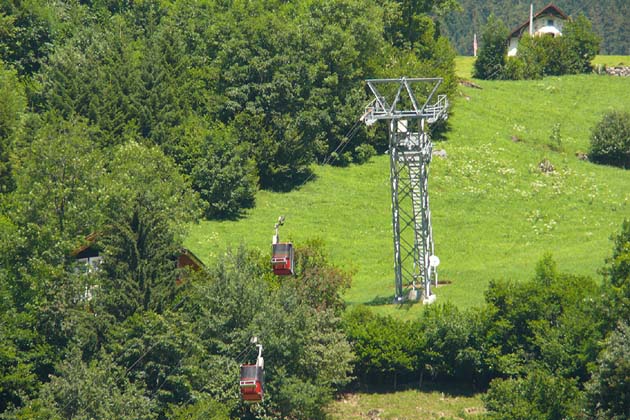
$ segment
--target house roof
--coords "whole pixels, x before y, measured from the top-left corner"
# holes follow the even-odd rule
[[[195,269],[200,269],[206,266],[205,265],[191,250],[190,250],[186,248],[182,248],[180,249],[179,258],[181,264],[181,259],[182,257],[186,257],[193,265]]]
[[[549,14],[568,20],[569,16],[567,15],[560,9],[556,6],[554,4],[550,3],[539,11],[533,15],[534,20],[542,15]],[[509,38],[513,37],[518,36],[522,33],[523,29],[529,26],[529,18],[526,21],[510,33]]]
[[[70,256],[75,257],[81,253],[92,247],[95,243],[97,239],[100,234],[99,232],[93,232],[84,238],[84,242],[78,247],[75,249],[71,251]]]
[[[70,252],[70,257],[78,257],[82,253],[87,250],[93,247],[97,246],[98,239],[100,235],[100,232],[93,232],[84,238],[83,243],[75,249]],[[205,267],[205,265],[201,259],[196,256],[192,251],[186,248],[180,248],[178,255],[178,261],[182,257],[187,257],[188,260],[198,269]]]

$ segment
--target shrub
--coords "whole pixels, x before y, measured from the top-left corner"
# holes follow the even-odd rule
[[[504,69],[502,78],[506,80],[519,80],[525,78],[525,64],[523,60],[518,57],[508,57],[506,64]]]
[[[355,163],[361,164],[368,162],[370,158],[376,154],[376,150],[372,145],[364,143],[358,146],[355,150]]]
[[[622,111],[614,111],[604,115],[603,119],[595,126],[591,135],[591,146],[589,155],[592,162],[620,167],[626,169],[630,168],[630,113]]]
[[[376,314],[369,308],[362,306],[358,306],[344,314],[344,330],[356,356],[355,373],[360,384],[382,386],[391,384],[395,390],[398,380],[406,380],[413,374],[414,366],[414,357],[410,350],[413,346],[410,331],[410,325],[406,322],[390,316],[383,316]]]
[[[488,411],[488,418],[495,420],[504,419],[541,420],[573,418],[578,418],[582,395],[577,387],[575,380],[561,378],[542,370],[534,370],[524,378],[502,380],[498,379],[492,381],[489,391],[483,398],[485,404]]]

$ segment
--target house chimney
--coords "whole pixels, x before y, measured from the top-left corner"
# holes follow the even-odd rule
[[[531,3],[530,6],[530,13],[529,28],[529,32],[530,36],[533,36],[533,3]]]

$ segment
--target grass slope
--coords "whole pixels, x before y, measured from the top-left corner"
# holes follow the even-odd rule
[[[629,108],[630,78],[587,75],[518,82],[476,81],[483,89],[460,87],[450,119],[451,128],[446,141],[436,143],[434,148],[446,150],[447,158],[433,158],[429,183],[436,251],[441,260],[440,278],[452,283],[436,288],[438,302],[452,302],[461,307],[477,305],[483,301],[483,293],[491,279],[525,280],[532,277],[536,263],[545,252],[551,252],[563,271],[595,277],[612,247],[609,236],[618,230],[623,219],[630,214],[630,172],[580,161],[575,153],[588,151],[590,130],[607,110]],[[410,318],[418,313],[420,305],[398,307],[387,304],[394,294],[388,156],[377,156],[368,164],[347,168],[315,167],[317,178],[296,191],[285,193],[260,192],[257,196],[257,206],[239,221],[207,221],[193,227],[186,245],[207,263],[230,247],[242,244],[269,252],[274,221],[282,214],[286,216],[286,224],[281,231],[281,238],[294,241],[298,245],[311,238],[323,238],[335,264],[354,271],[353,286],[345,296],[349,304],[371,303],[380,311]],[[538,167],[545,159],[554,167],[553,172],[543,173]],[[555,126],[559,131],[560,141],[552,139]]]
[[[474,65],[476,58],[471,56],[458,56],[455,60],[455,71],[458,76],[465,79],[471,79]],[[606,56],[598,55],[592,62],[592,64],[595,68],[605,66],[609,67],[620,66],[630,66],[630,56]]]
[[[374,418],[383,419],[473,419],[482,418],[482,414],[485,413],[482,402],[479,396],[456,395],[436,391],[428,392],[410,390],[393,393],[386,393],[382,394],[376,393],[368,394],[364,393],[343,395],[340,399],[331,404],[329,408],[330,417],[334,420],[345,420]]]

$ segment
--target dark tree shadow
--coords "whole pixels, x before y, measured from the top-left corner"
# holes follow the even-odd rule
[[[392,383],[394,379],[388,378],[390,383],[373,384],[368,387],[364,386],[355,387],[351,387],[346,390],[348,392],[360,392],[370,394],[385,394],[402,391],[415,390],[425,392],[439,392],[449,397],[472,397],[485,390],[475,389],[471,384],[459,383],[452,380],[448,381],[438,381],[425,379],[420,383],[419,379],[412,380],[409,378],[398,383],[395,389]]]
[[[292,172],[287,172],[277,176],[267,181],[261,185],[261,189],[276,192],[289,192],[293,190],[298,189],[303,186],[307,182],[315,181],[318,178],[310,168],[300,168],[299,170]]]
[[[377,296],[368,302],[365,303],[366,306],[377,306],[394,305],[400,310],[410,310],[412,307],[421,302],[420,300],[414,301],[408,300],[404,300],[401,302],[396,301],[394,295],[387,296]]]

